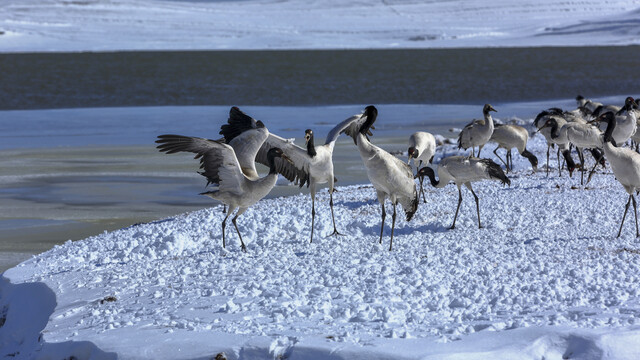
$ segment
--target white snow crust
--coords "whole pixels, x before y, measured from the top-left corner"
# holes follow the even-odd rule
[[[238,225],[249,252],[242,253],[233,227],[228,226],[227,250],[221,244],[222,207],[217,206],[60,245],[5,272],[0,288],[0,319],[6,319],[0,330],[0,357],[54,359],[75,357],[98,359],[210,359],[223,352],[227,359],[558,359],[637,359],[640,355],[640,248],[633,229],[633,213],[629,214],[620,239],[615,238],[627,195],[609,170],[596,174],[586,190],[581,187],[579,178],[557,177],[555,155],[548,179],[543,171],[532,174],[528,161],[514,153],[515,170],[510,188],[486,180],[473,186],[480,199],[483,228],[478,230],[473,197],[465,188],[456,230],[449,230],[458,197],[454,184],[438,190],[427,185],[427,203],[421,205],[410,223],[398,215],[393,251],[388,251],[390,215],[387,219],[383,244],[379,245],[380,207],[370,184],[338,188],[335,198],[336,221],[343,237],[323,237],[332,231],[327,192],[322,190],[317,199],[316,242],[309,244],[310,200],[307,194],[260,201],[239,218]],[[534,135],[527,148],[537,155],[544,170],[546,144],[540,135]],[[458,152],[452,144],[438,147],[435,161]],[[493,145],[486,146],[483,155],[492,155]]]
[[[152,0],[3,0],[0,4],[0,52],[152,50],[271,49],[332,49],[530,46],[578,46],[639,44],[640,0],[593,0],[573,1],[551,0],[499,0],[488,2],[465,0],[449,0],[419,1],[414,0],[352,1],[332,0],[314,1],[306,0],[174,1]]]

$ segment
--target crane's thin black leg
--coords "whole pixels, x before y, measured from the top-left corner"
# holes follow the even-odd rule
[[[480,220],[479,205],[479,199],[470,185],[467,186],[472,193],[474,197],[476,205],[477,210],[478,226],[480,228],[482,228]]]
[[[344,235],[340,233],[339,233],[337,229],[335,220],[333,204],[333,198],[332,193],[333,195],[333,190],[331,189],[329,190],[330,194],[330,206],[333,223],[334,228],[334,232],[329,236],[338,235]]]
[[[238,234],[241,244],[241,248],[243,252],[247,252],[247,250],[240,233],[236,223],[237,219],[237,218],[239,214],[235,214],[237,215],[233,217],[232,222]]]
[[[476,157],[480,158],[478,157],[480,157],[480,153],[483,147],[483,145],[480,145],[478,149],[478,153]]]
[[[493,150],[493,152],[503,164],[504,164],[507,171],[508,173],[508,166],[507,162],[506,162],[498,155],[497,151],[499,148],[499,146],[497,147]]]
[[[420,188],[420,192],[422,195],[424,204],[425,203],[427,203],[425,193],[424,195],[423,185],[424,177],[419,177]]]
[[[393,203],[393,207],[392,222],[391,236],[390,243],[389,251],[393,250],[392,249],[393,237],[395,225],[396,215],[396,203]]]
[[[312,219],[311,230],[311,234],[310,243],[312,243],[314,230],[315,214],[315,194],[312,194]]]
[[[549,174],[549,162],[550,148],[550,144],[548,144],[546,156],[547,161],[546,164],[546,175],[548,178]]]
[[[620,237],[621,232],[623,224],[625,220],[626,215],[631,201],[633,197],[634,196],[630,195],[625,207],[625,209],[622,220],[620,226],[619,233],[618,231],[617,237]]]
[[[458,203],[455,215],[454,214],[454,219],[453,223],[450,228],[450,229],[454,229],[460,206],[462,201],[461,189],[462,188],[458,187],[459,192],[459,196]]]
[[[581,148],[577,148],[579,157],[581,162],[581,185],[585,184],[584,183],[584,156]]]
[[[513,173],[513,157],[511,149],[509,149],[509,159],[510,169]]]
[[[640,232],[638,230],[638,222],[637,211],[637,207],[635,197],[634,198],[632,193],[631,195],[633,203],[635,217],[636,233],[636,237],[638,237],[640,236]]]
[[[223,248],[226,248],[225,231],[226,223],[228,216],[229,218],[229,213],[227,213],[227,214],[223,220],[222,223],[222,232]]]
[[[561,177],[562,169],[563,165],[564,166],[563,162],[561,165],[561,161],[559,156],[560,154],[560,148],[558,145],[557,154],[557,164],[559,172],[559,177]]]
[[[600,163],[601,159],[603,159],[604,155],[605,154],[601,154],[600,156],[596,161],[593,167],[590,171],[585,186],[589,183],[596,169],[596,168]]]
[[[384,227],[385,217],[386,219],[386,214],[384,204],[384,200],[382,203],[381,201],[382,213],[382,217],[381,226],[379,243],[381,244],[382,243],[382,239]]]

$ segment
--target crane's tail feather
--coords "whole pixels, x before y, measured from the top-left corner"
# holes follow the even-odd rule
[[[501,181],[502,184],[510,186],[511,182],[502,169],[498,164],[493,161],[489,159],[482,159],[481,161],[486,165],[487,173],[491,179],[495,179]]]
[[[416,191],[414,196],[410,203],[409,208],[404,208],[406,217],[406,221],[410,221],[416,212],[418,207],[419,201],[419,197],[417,191]]]

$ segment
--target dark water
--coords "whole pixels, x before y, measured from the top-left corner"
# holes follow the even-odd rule
[[[0,54],[0,109],[23,109],[166,105],[280,105],[393,104],[421,104],[505,102],[568,98],[581,94],[590,98],[611,95],[640,94],[640,47],[635,46],[615,47],[474,49],[369,50],[257,51],[135,52],[87,53]]]

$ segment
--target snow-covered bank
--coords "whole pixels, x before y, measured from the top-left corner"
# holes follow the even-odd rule
[[[411,223],[399,215],[393,252],[387,251],[389,231],[387,223],[383,245],[377,243],[381,210],[370,185],[341,187],[334,197],[338,227],[347,236],[322,238],[309,245],[310,205],[307,195],[262,200],[239,218],[238,223],[250,252],[241,253],[236,235],[230,227],[227,251],[221,249],[221,206],[63,244],[4,273],[0,301],[7,322],[0,329],[0,348],[19,352],[23,358],[77,356],[70,347],[83,342],[95,345],[92,358],[107,358],[114,353],[123,358],[187,359],[210,358],[223,351],[228,359],[269,359],[281,356],[291,359],[460,358],[528,358],[633,359],[640,356],[640,269],[638,241],[633,237],[633,221],[628,217],[621,239],[614,239],[627,196],[611,173],[596,175],[587,189],[579,189],[579,179],[558,178],[554,171],[548,179],[543,172],[532,175],[527,161],[515,154],[516,172],[508,189],[488,181],[474,186],[479,198],[484,229],[477,229],[473,197],[463,189],[464,200],[456,230],[450,230],[458,192],[453,184],[438,190],[428,187],[427,204],[421,204]],[[316,235],[332,231],[327,196],[323,191],[317,202]],[[22,346],[13,335],[26,316],[37,318],[42,324],[28,331]],[[45,306],[35,311],[15,310],[27,298],[41,299]],[[536,135],[528,147],[542,162],[546,144]],[[32,291],[17,292],[18,286],[33,286],[38,292],[54,294],[42,298]],[[438,156],[455,152],[452,147],[438,149]],[[36,334],[48,315],[40,343]]]
[[[216,49],[291,49],[406,48],[511,46],[581,46],[638,44],[638,0],[585,1],[569,2],[556,0],[528,1],[503,0],[486,3],[465,0],[443,1],[344,1],[340,0],[308,1],[287,0],[201,1],[121,0],[104,1],[30,0],[5,0],[0,3],[0,52],[44,51],[99,51],[155,49],[175,50]]]

